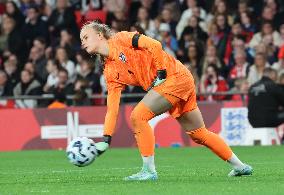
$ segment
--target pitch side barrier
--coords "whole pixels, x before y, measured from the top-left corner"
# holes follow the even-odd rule
[[[12,96],[2,96],[1,95],[0,100],[50,100],[54,99],[54,95],[52,94],[46,94],[42,95],[30,95]],[[228,96],[238,95],[243,96],[247,95],[247,93],[237,92],[217,92],[215,93],[197,93],[197,96],[204,96],[204,97],[212,95],[215,96]],[[123,93],[125,94],[121,94],[121,98],[141,98],[145,96],[147,94],[145,93]],[[104,94],[96,94],[89,97],[91,99],[106,99],[108,95]],[[74,95],[68,95],[66,98],[69,100],[73,100],[74,99]]]

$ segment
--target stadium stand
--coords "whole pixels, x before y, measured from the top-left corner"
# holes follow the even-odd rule
[[[178,0],[112,0],[104,1],[100,0],[76,1],[61,0],[55,1],[49,0],[33,1],[11,0],[0,3],[1,24],[0,45],[0,68],[7,77],[6,81],[1,84],[2,91],[1,97],[17,95],[13,92],[16,85],[23,89],[22,94],[27,94],[26,91],[31,83],[39,83],[40,88],[35,95],[57,94],[47,88],[57,89],[61,82],[59,76],[59,70],[66,69],[68,73],[68,86],[74,87],[67,93],[79,97],[91,98],[91,96],[106,93],[105,83],[102,74],[102,65],[99,59],[93,58],[90,68],[93,75],[84,80],[87,85],[75,91],[74,86],[84,78],[84,63],[89,60],[89,56],[81,50],[79,36],[80,27],[88,20],[98,20],[111,26],[114,31],[120,31],[124,30],[131,31],[136,30],[162,42],[164,50],[175,56],[188,67],[194,76],[198,92],[203,94],[212,93],[207,96],[199,96],[199,101],[246,100],[238,95],[211,95],[217,92],[248,93],[248,88],[260,79],[264,68],[269,67],[275,68],[278,72],[279,79],[284,70],[283,62],[284,26],[282,19],[284,15],[284,1],[272,0],[236,0],[232,1],[220,0]],[[29,106],[46,107],[53,101],[45,99]],[[49,60],[54,60],[58,65],[58,70],[47,70]],[[23,82],[22,73],[26,69],[31,76],[31,80],[27,83]],[[89,104],[105,104],[103,100],[91,100]],[[100,85],[100,90],[93,88],[93,82]],[[77,101],[69,101],[68,105],[75,105]],[[130,91],[142,91],[137,89]]]

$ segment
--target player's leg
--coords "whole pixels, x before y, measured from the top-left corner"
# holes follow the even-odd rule
[[[134,109],[131,114],[131,122],[134,132],[138,147],[142,157],[143,161],[143,166],[142,170],[138,173],[125,178],[127,180],[153,180],[157,179],[157,174],[155,169],[154,156],[155,139],[153,130],[147,122],[156,116],[161,114],[167,111],[172,108],[172,104],[165,98],[154,90],[150,90],[138,104]]]
[[[197,143],[203,145],[207,147],[222,159],[228,162],[233,166],[234,170],[229,173],[229,176],[233,176],[248,175],[252,174],[252,168],[249,166],[241,162],[236,155],[232,152],[231,148],[227,145],[221,137],[214,133],[206,129],[204,124],[202,115],[198,107],[193,110],[185,113],[177,119],[181,126],[192,139]]]

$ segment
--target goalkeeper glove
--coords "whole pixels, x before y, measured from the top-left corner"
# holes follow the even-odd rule
[[[153,81],[151,85],[147,90],[148,91],[152,89],[152,88],[157,86],[161,84],[166,81],[167,73],[165,69],[163,70],[158,70],[157,72],[157,76],[154,81]]]
[[[111,136],[107,135],[104,135],[103,140],[102,142],[99,142],[95,144],[98,154],[98,156],[99,156],[105,152],[109,147],[111,142]]]

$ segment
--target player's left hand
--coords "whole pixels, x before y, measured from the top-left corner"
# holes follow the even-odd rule
[[[95,144],[98,154],[99,155],[100,155],[106,151],[109,147],[109,144],[105,142],[99,142]]]
[[[151,85],[147,90],[148,91],[152,89],[152,88],[157,86],[165,82],[166,80],[167,74],[166,70],[158,70],[157,72],[157,76],[154,81],[153,81]]]
[[[95,145],[99,156],[105,152],[109,147],[111,142],[111,136],[108,135],[104,135],[103,139],[104,141],[96,143]]]

